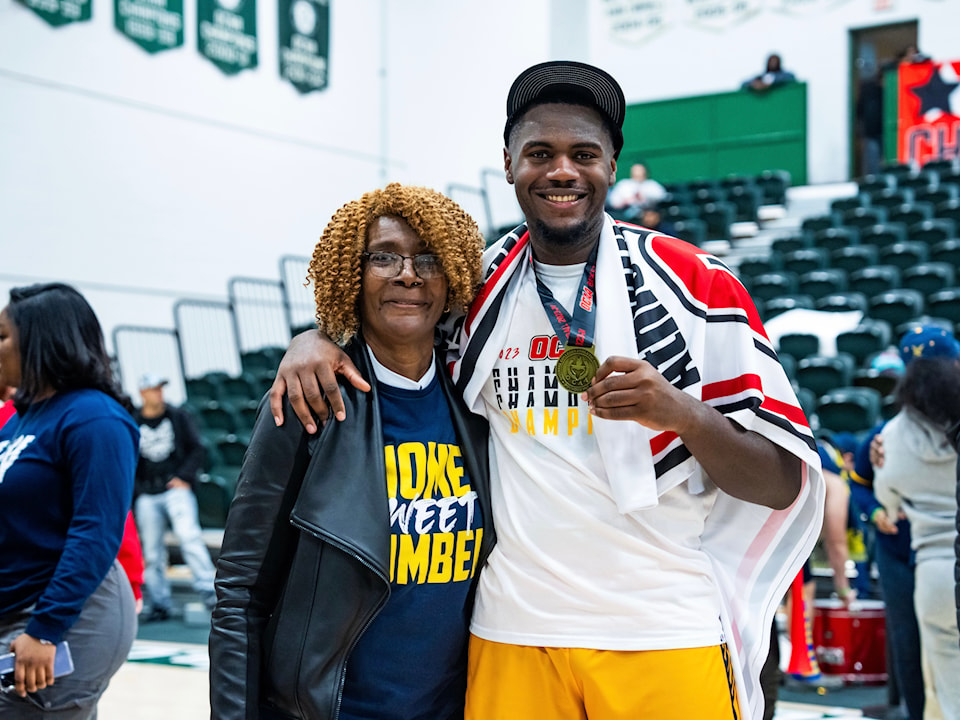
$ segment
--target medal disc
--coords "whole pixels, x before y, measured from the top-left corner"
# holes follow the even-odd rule
[[[556,363],[555,372],[560,384],[570,392],[581,393],[587,390],[599,367],[599,363],[592,349],[576,346],[567,346],[561,354]]]

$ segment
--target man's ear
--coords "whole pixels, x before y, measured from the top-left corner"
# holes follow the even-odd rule
[[[512,166],[512,159],[507,148],[504,148],[503,152],[504,156],[504,165],[505,175],[506,179],[509,184],[514,184],[514,179],[511,168]]]
[[[615,158],[611,158],[611,169],[608,181],[608,186],[612,187],[616,182],[616,176],[617,162]]]

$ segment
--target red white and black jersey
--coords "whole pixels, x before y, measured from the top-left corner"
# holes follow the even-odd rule
[[[497,546],[482,576],[474,630],[509,643],[512,630],[497,618],[525,609],[532,618],[546,595],[555,591],[573,615],[539,619],[533,644],[608,648],[687,647],[699,637],[719,638],[716,611],[736,665],[737,682],[745,708],[763,707],[758,680],[775,607],[815,543],[822,519],[823,481],[812,434],[746,289],[721,261],[690,244],[607,218],[601,235],[597,263],[596,352],[599,360],[615,355],[646,359],[677,387],[710,404],[744,429],[755,431],[798,457],[804,464],[803,490],[790,509],[779,511],[740,501],[716,489],[676,434],[649,430],[637,423],[591,418],[575,397],[555,385],[553,373],[558,348],[545,313],[530,293],[530,246],[523,225],[486,251],[486,282],[461,327],[452,356],[453,376],[469,407],[490,418]],[[611,644],[609,628],[592,616],[610,612],[629,618],[631,609],[660,623],[645,631],[627,621]],[[585,618],[594,638],[572,638],[568,619]],[[584,559],[592,553],[599,571],[617,579],[599,578]],[[522,574],[542,584],[531,598],[529,584],[516,580]],[[615,567],[604,561],[612,546]],[[676,598],[693,598],[689,608]]]

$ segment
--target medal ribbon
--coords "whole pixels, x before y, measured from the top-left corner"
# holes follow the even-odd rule
[[[599,242],[594,247],[585,265],[575,300],[576,304],[572,316],[556,299],[551,291],[543,282],[534,269],[539,296],[548,317],[558,336],[566,346],[592,347],[594,342],[597,300],[596,295],[596,266]],[[531,254],[531,264],[533,259]]]

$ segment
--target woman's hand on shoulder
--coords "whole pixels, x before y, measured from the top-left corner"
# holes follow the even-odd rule
[[[365,392],[370,391],[370,385],[361,375],[347,354],[324,334],[315,330],[308,330],[294,337],[282,359],[269,394],[271,412],[277,427],[283,424],[283,398],[286,393],[295,414],[308,433],[315,433],[318,429],[313,417],[315,412],[321,423],[326,423],[329,413],[326,401],[339,421],[346,418],[345,408],[337,380],[337,375],[342,375],[358,390]]]

